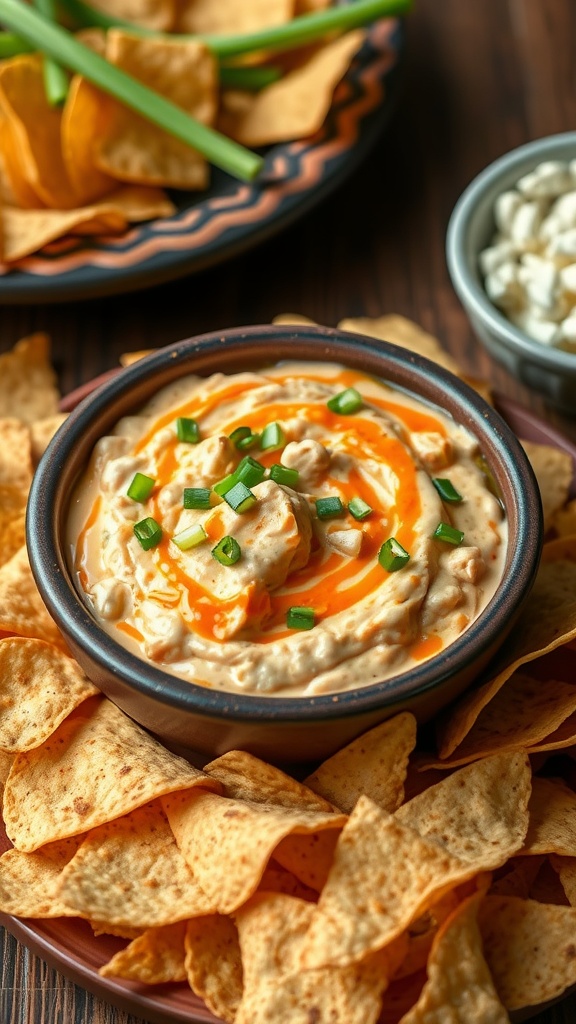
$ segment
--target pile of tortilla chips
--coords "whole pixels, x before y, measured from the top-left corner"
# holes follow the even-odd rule
[[[73,75],[64,108],[50,106],[45,96],[42,55],[24,54],[0,62],[0,261],[10,265],[66,235],[111,235],[123,232],[129,223],[169,216],[176,210],[163,188],[201,190],[209,185],[209,168],[203,156],[110,97],[79,75]],[[81,42],[203,123],[214,126],[242,144],[251,147],[306,137],[318,131],[327,115],[335,88],[364,40],[363,30],[352,31],[325,43],[273,58],[283,77],[255,93],[220,87],[218,62],[203,43],[180,36],[143,36],[116,28],[106,32],[92,28],[77,35]],[[284,23],[308,9],[329,6],[330,0],[218,0],[185,0],[177,5],[171,0],[99,0],[93,5],[118,18],[167,33],[241,33]]]
[[[576,982],[576,526],[569,460],[552,448],[528,446],[546,498],[549,537],[535,588],[499,657],[476,687],[438,719],[439,751],[423,749],[412,714],[404,711],[358,738],[301,781],[243,751],[230,751],[198,770],[164,748],[97,692],[75,664],[36,592],[19,531],[32,466],[57,423],[57,395],[42,335],[22,342],[0,362],[0,483],[5,532],[13,524],[14,540],[0,569],[0,778],[7,850],[0,859],[0,912],[30,918],[75,917],[87,921],[97,935],[110,934],[125,942],[100,973],[147,984],[186,983],[220,1020],[240,1024],[311,1024],[445,1024],[492,1024],[509,1021],[509,1013],[558,998]],[[434,339],[403,318],[386,317],[378,321],[346,322],[346,326],[447,361]],[[9,460],[16,443],[21,457]]]

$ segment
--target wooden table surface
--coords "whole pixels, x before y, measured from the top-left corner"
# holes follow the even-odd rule
[[[230,326],[268,322],[277,312],[300,312],[323,324],[334,325],[343,317],[397,312],[412,318],[438,337],[469,373],[486,379],[576,440],[576,423],[547,410],[538,395],[529,393],[488,357],[476,340],[450,284],[444,258],[444,238],[449,215],[460,193],[478,170],[507,150],[539,136],[576,128],[576,6],[573,0],[418,0],[408,21],[404,87],[394,119],[370,157],[345,185],[299,223],[252,252],[215,269],[145,292],[91,302],[0,308],[0,352],[34,329],[47,331],[52,337],[54,358],[63,393],[116,364],[122,352],[165,345],[198,333]],[[140,1020],[85,993],[45,965],[1,930],[0,1024],[137,1024]],[[568,1024],[576,1019],[576,996],[534,1017],[536,1024]]]

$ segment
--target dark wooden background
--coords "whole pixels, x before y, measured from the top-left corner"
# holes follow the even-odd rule
[[[352,315],[374,316],[395,311],[410,317],[438,336],[469,373],[484,378],[576,439],[576,422],[557,416],[490,359],[477,342],[450,284],[444,260],[444,238],[449,215],[459,194],[478,171],[503,152],[533,138],[576,128],[576,0],[416,0],[408,22],[404,87],[394,119],[371,156],[346,184],[299,223],[260,248],[215,269],[142,293],[84,303],[0,308],[0,352],[32,330],[46,330],[52,337],[54,357],[64,393],[117,363],[121,352],[165,345],[194,334],[230,326],[267,322],[279,312],[299,312],[329,326]],[[93,998],[56,974],[0,930],[0,1024],[139,1024],[139,1020]],[[576,1019],[576,996],[534,1017],[535,1024],[572,1024]]]

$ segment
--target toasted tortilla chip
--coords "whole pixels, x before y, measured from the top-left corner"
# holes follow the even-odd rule
[[[573,465],[571,456],[558,448],[522,440],[521,443],[528,457],[536,476],[542,500],[544,520],[544,531],[548,530],[552,524],[554,516],[566,503],[573,476]]]
[[[67,417],[67,413],[57,413],[57,414],[35,421],[30,424],[31,445],[31,451],[33,466],[37,466],[49,443]]]
[[[479,923],[484,945],[484,953],[500,999],[509,1011],[546,1002],[559,996],[570,986],[576,983],[576,908],[547,905],[535,901],[509,897],[494,897],[488,896],[479,909]]]
[[[68,916],[75,916],[75,911],[68,908],[60,901],[57,893],[59,880],[62,870],[76,852],[78,842],[74,839],[68,839],[48,845],[36,853],[23,853],[14,849],[7,850],[0,858],[0,912],[21,917],[46,918]]]
[[[244,0],[240,3],[236,0],[218,0],[218,4],[212,0],[180,0],[177,11],[176,32],[196,34],[241,34],[285,23],[291,19],[295,0]]]
[[[0,526],[3,542],[0,552],[0,567],[11,559],[25,544],[25,510],[13,509],[13,498],[8,491],[8,501],[7,499],[7,489],[0,487]]]
[[[364,734],[323,763],[315,772],[306,779],[306,785],[346,813],[350,813],[361,795],[365,794],[385,810],[392,812],[402,803],[408,760],[416,741],[416,720],[412,714],[405,712],[385,722]]]
[[[333,804],[314,792],[307,786],[297,781],[277,768],[244,751],[233,750],[204,766],[204,771],[221,782],[226,795],[235,799],[246,800],[257,803],[270,804],[301,810],[324,811],[329,812],[335,809]]]
[[[517,857],[513,858],[501,869],[504,873],[498,876],[490,887],[490,894],[502,896],[517,896],[525,899],[529,898],[531,888],[546,857],[533,855],[535,856]]]
[[[434,941],[428,964],[428,979],[416,1004],[402,1019],[400,1024],[444,1024],[448,1019],[462,1021],[468,1024],[507,1024],[509,1017],[497,994],[490,971],[484,958],[480,933],[476,919],[480,896],[475,896],[463,902],[442,925]]]
[[[284,314],[279,314],[272,319],[272,323],[276,325],[306,325],[317,326],[317,322],[303,315],[295,313],[288,313]]]
[[[334,862],[317,906],[313,911],[301,954],[302,964],[306,969],[324,966],[346,966],[358,962],[397,939],[409,925],[447,892],[475,875],[483,867],[453,857],[434,842],[430,842],[383,810],[366,797],[361,797],[342,833],[335,851]]]
[[[20,491],[25,502],[32,479],[33,471],[31,449],[31,437],[29,427],[19,419],[13,418],[0,418],[0,488],[8,486]]]
[[[22,153],[19,147],[18,131],[0,105],[0,183],[1,205],[18,206],[25,208],[32,208],[45,206],[40,197],[30,185],[26,177],[26,169]]]
[[[335,829],[328,829],[309,835],[291,834],[281,840],[274,852],[274,859],[282,866],[298,878],[301,883],[317,892],[321,891],[325,883],[333,861],[335,847],[338,841],[339,831]]]
[[[538,871],[529,891],[529,898],[547,904],[562,906],[569,906],[570,904],[561,881],[557,873],[551,864],[549,858],[545,858]]]
[[[526,854],[546,854],[553,853],[565,856],[576,856],[576,793],[563,784],[544,778],[534,777],[532,791],[529,803],[529,812],[530,820],[524,845],[521,853]]]
[[[328,829],[340,829],[346,821],[345,816],[331,812],[300,810],[294,808],[236,800],[198,791],[165,798],[163,804],[180,850],[207,896],[215,901],[215,910],[220,913],[231,913],[244,903],[256,890],[270,858],[283,838],[292,833],[316,833]]]
[[[39,210],[25,210],[14,208],[4,208],[1,212],[3,235],[3,246],[2,257],[5,263],[13,263],[41,249],[49,243],[68,234],[76,233],[97,234],[112,234],[124,231],[128,222],[121,212],[112,207],[107,208],[90,206],[66,210],[49,209]]]
[[[521,751],[489,757],[460,769],[400,807],[395,815],[397,820],[415,829],[428,840],[438,844],[454,856],[478,865],[478,871],[492,870],[500,866],[521,849],[528,827],[528,805],[531,789],[531,771],[527,755]]]
[[[316,970],[300,970],[299,959],[303,943],[314,914],[314,905],[284,895],[258,893],[236,915],[244,970],[244,992],[236,1018],[236,1024],[264,1024],[289,1019],[292,1024],[308,1024],[312,1021],[329,1021],[333,1024],[371,1024],[378,1019],[382,995],[398,955],[398,950],[379,953],[352,967],[339,968],[329,967]]]
[[[243,994],[243,973],[237,927],[231,918],[221,915],[212,915],[188,921],[185,936],[185,966],[190,987],[206,1004],[215,1016],[233,1024]]]
[[[114,116],[115,105],[112,98],[93,87],[79,75],[75,75],[71,81],[62,114],[61,127],[61,141],[63,160],[69,177],[79,198],[78,205],[89,203],[102,197],[117,187],[117,181],[96,166],[96,153],[99,139],[104,132],[110,129]],[[105,36],[102,35],[102,57],[105,49]]]
[[[155,351],[155,349],[148,349],[144,350],[121,354],[119,360],[122,367],[126,367],[131,365]]]
[[[4,417],[13,417],[29,424],[36,420],[55,415],[58,411],[59,395],[55,373],[50,363],[50,343],[47,335],[39,332],[19,341],[12,350],[0,355],[0,408]]]
[[[551,857],[551,864],[557,872],[568,901],[571,906],[576,907],[576,857],[562,857],[555,855]]]
[[[65,651],[67,647],[60,631],[48,613],[38,591],[31,571],[26,549],[25,545],[0,567],[0,631],[45,641]],[[12,653],[16,654],[20,648],[10,647],[4,656],[9,658]],[[31,659],[27,678],[29,684],[32,671],[36,668]],[[18,667],[20,672],[25,668],[24,664],[21,660]],[[5,671],[10,670],[4,659]],[[24,677],[22,675],[18,685],[22,684]],[[35,648],[29,647],[30,656]],[[94,687],[91,692],[97,692]]]
[[[123,950],[118,953],[106,964],[100,968],[99,973],[102,977],[120,977],[151,985],[165,984],[187,980],[184,962],[184,949],[185,921],[163,927],[148,930],[135,939]]]
[[[192,916],[211,913],[213,905],[202,891],[180,852],[159,801],[155,801],[120,818],[91,830],[60,878],[58,892],[61,902],[81,916],[117,927],[144,929],[168,925]]]
[[[210,789],[219,789],[219,784],[164,748],[105,698],[92,697],[76,709],[40,747],[16,755],[5,789],[3,811],[7,833],[15,848],[31,852],[46,843],[81,833],[119,817],[163,794],[200,785]]]
[[[480,713],[519,667],[543,655],[576,637],[576,562],[561,561],[542,562],[531,593],[512,631],[509,635],[498,663],[499,668],[493,678],[481,686],[469,692],[456,704],[451,713],[441,724],[439,730],[439,754],[441,759],[448,758],[471,730]]]
[[[260,881],[259,888],[262,891],[267,891],[281,893],[293,896],[313,902],[317,901],[317,891],[303,884],[294,874],[277,864],[272,860],[264,872]]]
[[[92,6],[96,9],[115,18],[125,21],[135,23],[151,30],[160,32],[169,31],[174,27],[175,9],[175,0],[92,0]]]
[[[576,535],[576,499],[572,499],[554,513],[552,519],[552,526],[556,534],[561,537],[566,536]]]
[[[10,637],[0,641],[0,747],[7,752],[23,752],[37,747],[51,736],[68,715],[86,699],[98,693],[97,689],[83,674],[76,662],[52,645],[41,640],[18,637]]]
[[[303,65],[287,73],[284,77],[254,94],[242,94],[240,103],[234,102],[234,95],[225,94],[219,124],[224,133],[246,146],[258,146],[310,136],[319,130],[330,108],[335,87],[345,74],[355,53],[359,50],[364,38],[363,30],[352,30],[320,49]]]
[[[358,317],[354,318],[347,318],[339,322],[337,326],[341,330],[348,331],[387,341],[424,357],[442,366],[457,376],[461,376],[460,368],[456,362],[442,347],[438,340],[414,322],[400,315],[391,314],[377,318]]]

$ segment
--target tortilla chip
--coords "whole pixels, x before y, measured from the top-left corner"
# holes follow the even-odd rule
[[[272,860],[262,875],[258,890],[282,893],[293,896],[313,902],[317,901],[317,891],[303,884],[294,874],[277,864]]]
[[[75,853],[78,844],[74,838],[48,845],[36,853],[23,853],[14,849],[7,850],[0,858],[0,912],[21,917],[48,918],[66,916],[75,916],[75,911],[67,908],[58,897],[58,884],[62,870]]]
[[[274,859],[308,888],[320,892],[325,883],[333,861],[334,852],[339,836],[339,831],[335,829],[327,829],[307,835],[291,834],[281,840],[274,852]]]
[[[522,440],[521,443],[528,457],[534,471],[538,483],[543,505],[544,525],[545,532],[551,527],[554,516],[566,503],[573,476],[573,466],[572,459],[568,453],[557,448]]]
[[[454,856],[476,864],[479,871],[492,870],[500,866],[521,849],[528,827],[528,805],[531,789],[531,770],[527,755],[521,751],[491,756],[460,769],[400,807],[394,816],[397,820],[417,830],[420,835],[437,844]]]
[[[428,978],[416,1005],[402,1018],[401,1024],[443,1024],[446,1020],[464,1021],[468,1024],[507,1024],[509,1017],[497,994],[490,971],[484,958],[480,933],[476,918],[480,897],[476,896],[463,902],[442,925],[433,943],[427,970]]]
[[[25,502],[32,479],[33,468],[32,464],[30,431],[27,425],[19,419],[13,418],[0,418],[0,488],[9,487],[16,489],[21,493]]]
[[[555,532],[561,537],[565,536],[576,535],[576,499],[573,499],[564,506],[556,511],[552,518],[552,526]]]
[[[558,875],[552,866],[549,858],[545,858],[539,869],[533,882],[530,888],[529,898],[547,904],[562,906],[569,906],[570,904],[560,879]]]
[[[0,488],[0,526],[3,542],[0,552],[0,567],[11,559],[25,544],[25,510],[13,509],[13,497],[7,496],[6,488]]]
[[[255,94],[241,94],[239,103],[235,102],[234,94],[225,93],[218,125],[223,132],[242,144],[251,147],[308,137],[319,130],[330,108],[335,87],[345,74],[355,53],[360,49],[364,38],[363,30],[354,30],[344,34],[320,49],[304,64]]]
[[[378,1019],[382,995],[398,955],[397,951],[384,952],[368,958],[362,964],[340,969],[331,967],[314,970],[301,970],[299,962],[302,946],[315,911],[314,905],[283,895],[258,893],[236,914],[244,971],[244,992],[236,1018],[236,1024],[266,1024],[289,1019],[292,1024],[308,1024],[312,1021],[329,1021],[333,1024],[371,1024]]]
[[[433,361],[458,376],[462,375],[457,363],[442,347],[438,340],[414,322],[400,315],[391,314],[377,318],[358,317],[354,318],[347,318],[339,322],[337,326],[341,330],[364,335],[392,343]]]
[[[199,785],[216,790],[219,784],[164,748],[105,698],[92,697],[76,709],[40,747],[16,755],[5,789],[3,810],[7,834],[16,849],[32,851],[47,843],[83,832],[121,816],[166,793]]]
[[[122,367],[127,367],[157,350],[155,349],[147,349],[143,350],[121,354],[119,360]]]
[[[333,804],[317,794],[305,785],[297,781],[277,768],[244,751],[233,750],[223,755],[205,766],[204,771],[222,783],[226,795],[235,799],[304,810],[329,812],[334,810]]]
[[[530,819],[522,854],[544,854],[553,853],[565,856],[576,856],[576,793],[563,784],[544,778],[534,777],[532,791],[529,803],[529,813]]]
[[[512,858],[502,869],[503,873],[498,875],[490,887],[490,895],[517,896],[525,899],[529,897],[531,888],[541,867],[545,860],[544,856],[535,856],[523,856]]]
[[[67,646],[58,628],[48,613],[36,586],[30,567],[26,547],[24,546],[0,567],[0,630],[22,637],[27,637],[45,641],[65,651]],[[10,652],[16,654],[16,648],[10,648]],[[19,667],[21,672],[24,667],[22,662]],[[8,665],[4,659],[4,664],[8,671]],[[3,658],[9,657],[8,652]],[[93,688],[92,693],[98,692]],[[31,662],[30,669],[34,667]]]
[[[11,118],[10,120],[0,105],[0,151],[1,173],[1,195],[2,205],[15,205],[25,208],[32,208],[45,206],[40,197],[27,181],[26,172],[26,167],[19,144],[19,133]]]
[[[274,317],[271,322],[276,325],[306,325],[317,326],[317,322],[303,315],[295,313],[288,313],[284,314],[280,314]]]
[[[119,977],[150,985],[165,984],[187,980],[184,962],[184,949],[185,921],[163,927],[147,930],[131,942],[129,946],[119,952],[106,964],[100,968],[99,973],[102,977]]]
[[[479,923],[484,945],[484,953],[500,998],[509,1011],[537,1005],[558,997],[570,986],[576,983],[576,908],[560,907],[512,897],[495,897],[487,896],[479,910]]]
[[[31,451],[33,466],[37,466],[49,443],[59,428],[67,418],[67,413],[58,413],[54,415],[34,422],[30,424],[31,446]]]
[[[555,855],[551,857],[551,862],[558,875],[568,901],[571,906],[576,907],[576,857],[562,857]]]
[[[113,177],[102,172],[96,165],[96,151],[99,137],[111,126],[115,107],[112,98],[93,87],[79,75],[74,75],[71,81],[62,113],[61,128],[61,143],[63,159],[69,177],[79,198],[78,205],[89,203],[104,196],[118,185]],[[102,46],[104,51],[106,38],[102,34]]]
[[[190,987],[218,1018],[233,1024],[243,994],[243,973],[237,927],[230,918],[222,915],[212,915],[188,921],[185,936],[185,966]]]
[[[201,34],[241,34],[285,23],[292,19],[294,0],[244,0],[240,3],[236,0],[218,0],[218,4],[211,0],[180,0],[177,11],[175,31],[180,33]]]
[[[121,817],[91,830],[76,854],[61,875],[58,892],[61,902],[80,916],[109,924],[114,927],[146,929],[171,924],[189,917],[210,913],[214,907],[202,891],[180,852],[158,800]]]
[[[55,374],[50,363],[50,343],[47,335],[39,332],[17,342],[13,349],[0,355],[0,407],[3,417],[13,417],[29,424],[36,420],[55,415],[58,411],[59,394]]]
[[[293,832],[314,833],[327,829],[340,829],[345,821],[345,817],[331,812],[300,810],[295,808],[237,800],[198,791],[167,797],[163,804],[180,850],[207,896],[215,901],[214,909],[220,913],[231,913],[244,903],[256,890],[270,858],[283,838]]]
[[[305,780],[306,785],[346,813],[350,813],[361,795],[365,794],[385,810],[392,812],[401,805],[404,795],[404,784],[409,756],[416,743],[416,720],[412,714],[405,712],[385,722],[364,734],[323,763],[316,771]]]
[[[92,0],[92,7],[115,18],[129,22],[133,22],[146,28],[159,32],[167,32],[174,28],[175,8],[175,0]]]
[[[442,722],[439,729],[439,755],[441,759],[449,758],[472,728],[480,713],[519,667],[543,655],[576,637],[576,562],[564,560],[541,563],[533,589],[514,627],[509,635],[502,653],[497,662],[498,669],[493,678],[465,695]]]

